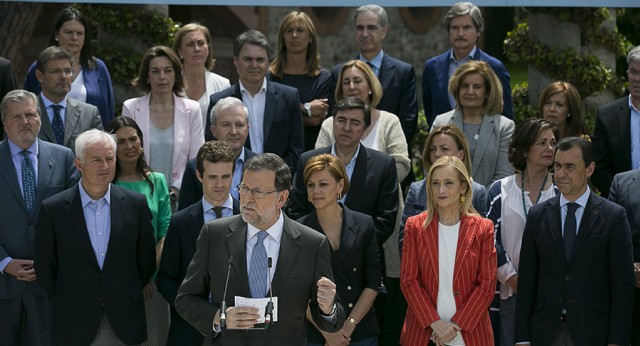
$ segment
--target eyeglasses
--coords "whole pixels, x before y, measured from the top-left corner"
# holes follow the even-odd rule
[[[256,199],[262,199],[264,198],[268,195],[275,192],[281,191],[277,189],[272,191],[267,192],[263,192],[258,189],[249,189],[246,185],[242,184],[238,184],[240,185],[237,185],[236,189],[241,195],[245,195],[249,193]]]
[[[51,74],[57,77],[58,76],[62,75],[67,76],[73,76],[74,72],[73,69],[69,69],[54,69],[47,71]]]
[[[637,78],[640,77],[640,71],[633,69],[628,69],[627,72],[628,76],[631,77]]]

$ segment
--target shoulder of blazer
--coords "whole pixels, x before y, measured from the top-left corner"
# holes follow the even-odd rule
[[[140,111],[140,109],[144,108],[148,108],[150,94],[145,94],[145,95],[135,98],[133,98],[125,100],[123,104],[131,110],[135,110]]]

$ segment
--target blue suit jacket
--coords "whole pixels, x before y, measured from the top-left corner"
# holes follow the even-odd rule
[[[532,206],[529,211],[523,235],[519,268],[515,331],[515,342],[529,341],[534,345],[549,345],[562,328],[561,311],[566,309],[568,331],[575,345],[603,345],[607,344],[628,345],[630,332],[634,290],[633,260],[631,235],[625,209],[591,192],[582,217],[571,253],[567,259],[562,233],[560,195]]]
[[[203,209],[202,202],[200,201],[173,215],[165,238],[159,271],[156,280],[158,290],[171,306],[171,321],[167,345],[199,345],[202,340],[202,335],[179,315],[175,310],[175,300],[179,287],[186,275],[187,269],[196,251],[196,242],[204,223]],[[233,199],[233,214],[236,215],[240,213],[238,200]]]
[[[382,110],[395,114],[400,120],[404,135],[408,143],[410,143],[415,133],[417,126],[417,118],[418,108],[416,90],[416,78],[415,71],[413,66],[405,62],[390,56],[384,52],[378,77],[383,90],[383,96],[380,102],[376,108]],[[332,75],[332,84],[335,90],[340,71],[344,63],[333,66]],[[330,103],[333,107],[335,103],[335,95],[332,91],[330,94]]]
[[[98,108],[101,118],[103,126],[106,128],[109,122],[114,119],[115,115],[113,90],[110,75],[106,66],[102,60],[95,58],[95,68],[89,69],[84,65],[82,70],[85,86],[87,90],[87,96],[86,103],[92,104]],[[24,89],[37,94],[41,93],[41,87],[35,75],[36,63],[34,62],[30,67],[25,78],[24,85]]]
[[[427,60],[425,63],[422,79],[423,103],[426,120],[430,127],[436,116],[452,110],[449,100],[448,93],[449,73],[449,60],[450,50],[442,54]],[[484,61],[489,64],[498,77],[501,83],[503,91],[503,111],[501,114],[510,119],[513,119],[513,110],[510,81],[510,76],[508,72],[501,61],[491,56],[477,48],[473,59]]]
[[[80,176],[73,163],[74,159],[73,153],[68,148],[38,139],[39,152],[38,157],[38,179],[35,202],[31,215],[27,212],[8,144],[8,140],[0,141],[0,194],[3,206],[0,210],[0,261],[8,257],[16,259],[34,259],[35,251],[33,244],[35,237],[35,225],[40,205],[43,200],[76,184]],[[12,298],[22,294],[29,283],[21,281],[10,275],[0,275],[0,299]],[[36,281],[37,292],[46,295]]]
[[[264,120],[264,153],[275,153],[282,158],[293,172],[304,147],[302,117],[299,102],[300,98],[297,89],[267,80],[267,87]],[[242,100],[239,83],[230,87],[211,96],[207,114],[210,114],[212,109],[219,100],[226,97],[235,97]],[[205,131],[205,141],[213,140],[213,134],[209,131]],[[211,127],[210,117],[207,116],[205,129]],[[250,138],[248,136],[245,147],[251,150]]]

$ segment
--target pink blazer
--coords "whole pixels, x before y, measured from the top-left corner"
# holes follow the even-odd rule
[[[493,345],[493,335],[488,310],[495,294],[497,265],[492,221],[478,216],[468,216],[462,215],[454,268],[453,290],[457,311],[452,320],[462,328],[461,333],[466,345]],[[401,267],[401,288],[408,303],[408,307],[401,337],[401,345],[426,345],[432,333],[430,324],[440,319],[437,310],[437,300],[439,283],[438,220],[437,214],[425,230],[423,224],[427,216],[427,211],[408,219],[406,224]]]
[[[196,101],[174,95],[174,131],[173,154],[173,172],[172,177],[167,177],[167,185],[180,188],[187,161],[197,156],[198,149],[204,144],[204,135],[202,121],[201,109],[199,103]],[[150,134],[150,121],[149,106],[150,94],[141,97],[126,100],[123,106],[122,115],[128,116],[136,121],[146,139],[144,143],[144,151],[145,159],[149,162],[149,156],[151,151],[149,138]]]

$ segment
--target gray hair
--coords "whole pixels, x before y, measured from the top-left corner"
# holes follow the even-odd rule
[[[62,48],[58,46],[50,46],[42,51],[38,56],[36,62],[36,69],[44,73],[46,68],[47,63],[52,60],[68,60],[71,66],[73,66],[73,62],[74,60],[72,55]],[[74,72],[79,72],[78,70]]]
[[[636,63],[640,62],[640,46],[636,46],[630,50],[627,56],[627,64],[631,64],[632,62]]]
[[[443,20],[443,25],[446,30],[449,31],[450,22],[451,22],[453,18],[460,16],[469,15],[471,18],[479,34],[484,30],[484,23],[480,9],[475,5],[469,2],[460,2],[455,4],[447,11],[445,16]]]
[[[291,180],[291,172],[284,160],[277,155],[272,153],[265,153],[254,156],[244,163],[243,176],[247,170],[254,172],[265,170],[271,171],[275,173],[275,180],[274,184],[276,189],[279,191],[288,191],[292,189]]]
[[[84,162],[85,153],[86,149],[91,147],[98,143],[106,143],[112,145],[114,156],[117,151],[117,143],[114,135],[108,133],[97,129],[92,129],[84,132],[78,136],[75,142],[75,151],[77,159]]]
[[[237,36],[234,42],[233,51],[234,57],[238,57],[240,52],[242,48],[245,44],[253,44],[259,46],[264,49],[267,53],[268,60],[271,60],[272,53],[266,36],[257,30],[248,30]]]
[[[389,20],[388,15],[385,9],[379,5],[373,4],[364,5],[357,8],[354,13],[353,18],[354,26],[359,15],[364,13],[369,12],[375,15],[378,19],[380,25],[384,28],[388,27]]]
[[[235,97],[230,96],[219,100],[216,104],[212,109],[210,113],[210,121],[211,125],[215,125],[217,117],[219,113],[232,108],[241,107],[244,114],[247,125],[249,121],[248,118],[248,110],[241,100]]]
[[[40,112],[38,98],[34,93],[24,90],[20,89],[16,89],[9,92],[5,96],[0,103],[0,120],[5,121],[7,114],[7,110],[8,104],[12,102],[16,102],[21,103],[26,101],[30,101],[34,106],[39,116]]]

